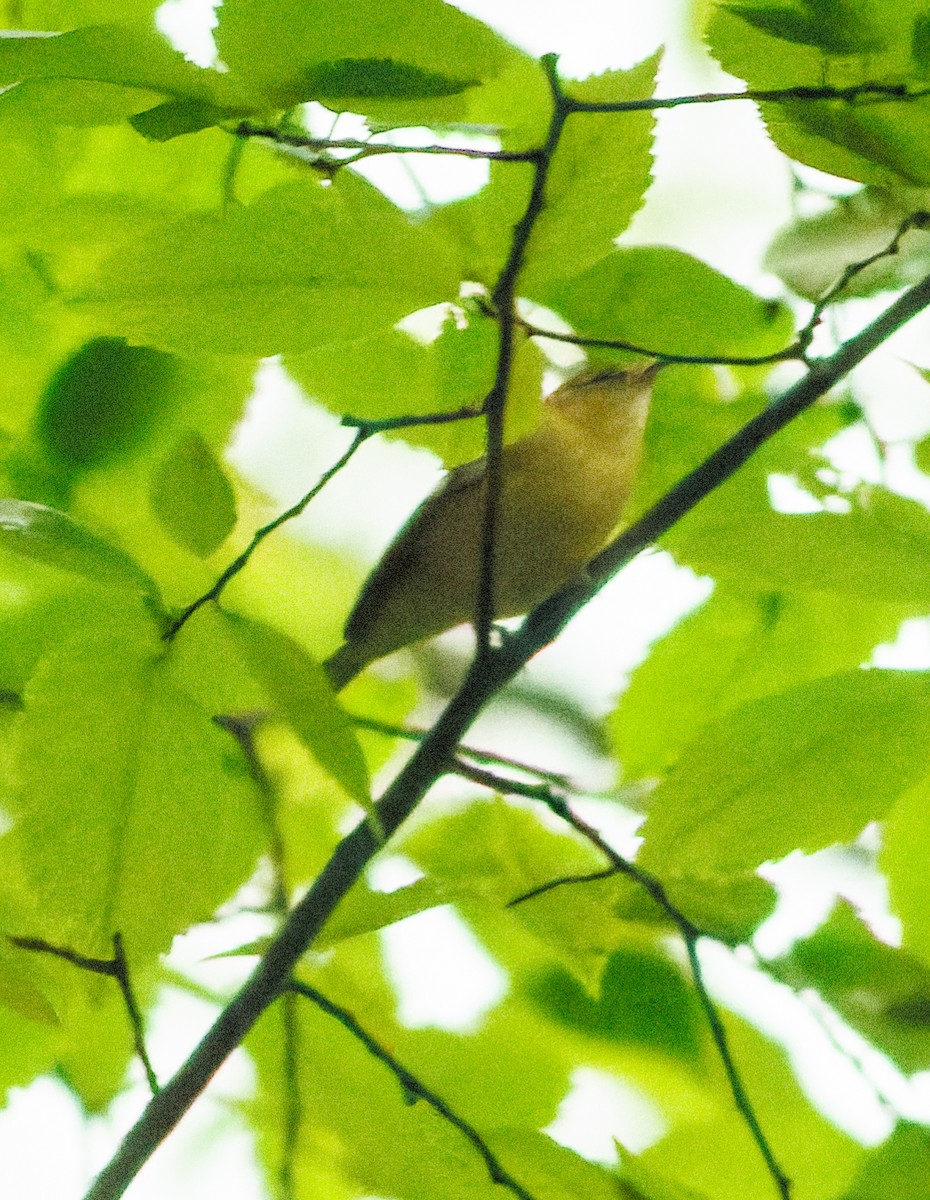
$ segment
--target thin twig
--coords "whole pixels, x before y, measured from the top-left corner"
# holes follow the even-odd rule
[[[217,600],[230,581],[246,566],[261,543],[271,534],[287,522],[299,516],[337,473],[344,468],[369,435],[367,430],[359,429],[350,446],[338,460],[323,474],[315,485],[296,503],[270,522],[256,531],[245,550],[224,570],[210,589],[185,608],[163,635],[165,641],[171,641],[188,620],[203,606],[209,602]]]
[[[930,228],[930,213],[920,209],[903,220],[889,243],[873,254],[846,266],[839,278],[814,305],[810,318],[797,333],[794,341],[784,349],[763,356],[689,355],[673,353],[658,348],[648,347],[622,339],[599,338],[547,330],[517,317],[518,324],[530,336],[539,337],[584,347],[612,349],[639,354],[669,364],[739,366],[754,366],[794,360],[809,363],[808,352],[816,330],[822,320],[825,310],[837,300],[855,277],[878,261],[899,254],[902,238],[912,229],[923,230]]]
[[[888,245],[871,255],[847,266],[843,271],[837,281],[816,303],[811,317],[805,329],[812,334],[814,329],[819,323],[826,308],[838,298],[856,276],[875,263],[887,257],[896,256],[900,250],[900,244],[906,233],[913,229],[926,230],[930,227],[930,212],[923,210],[917,210],[902,221],[891,241]]]
[[[565,774],[538,767],[510,757],[468,746],[463,744],[458,747],[458,754],[481,763],[494,764],[514,769],[548,782],[557,786],[568,787],[571,781]],[[349,713],[350,720],[360,728],[405,740],[420,742],[426,738],[430,731],[423,727],[405,726],[387,722],[354,713]]]
[[[329,999],[312,986],[292,979],[289,986],[293,991],[315,1003],[320,1009],[336,1019],[357,1039],[362,1043],[370,1054],[388,1067],[400,1083],[405,1099],[424,1101],[445,1120],[461,1132],[473,1145],[485,1163],[490,1177],[494,1183],[506,1188],[521,1200],[534,1200],[533,1196],[507,1171],[476,1129],[453,1111],[445,1101],[408,1070],[361,1026],[351,1012]]]
[[[447,412],[440,412],[375,419],[362,418],[346,415],[341,418],[341,425],[364,431],[367,437],[376,433],[414,426],[447,424],[481,417],[484,411],[483,407],[464,406],[459,409]]]
[[[550,792],[548,796],[540,794],[539,798],[557,815],[599,850],[611,864],[609,870],[584,876],[567,876],[550,882],[525,893],[510,902],[509,907],[523,903],[557,887],[572,883],[584,883],[613,874],[622,874],[642,887],[677,927],[685,945],[695,989],[709,1027],[735,1103],[783,1200],[791,1200],[791,1182],[780,1166],[769,1141],[762,1128],[737,1066],[723,1022],[706,985],[697,949],[698,940],[704,935],[670,899],[660,881],[616,852],[593,826],[574,813],[565,799]],[[498,790],[507,791],[511,781],[498,779],[495,785]],[[526,795],[526,790],[518,789],[518,794]]]
[[[930,95],[930,88],[909,91],[906,84],[887,84],[866,82],[843,88],[802,85],[777,89],[750,89],[740,92],[709,92],[686,95],[611,102],[585,101],[568,96],[571,112],[588,113],[610,113],[648,111],[733,101],[750,101],[758,103],[789,103],[795,101],[835,101],[855,105],[919,100]]]
[[[10,936],[8,940],[20,949],[49,955],[62,959],[78,969],[105,976],[115,980],[121,992],[131,1028],[135,1053],[142,1063],[152,1096],[159,1094],[159,1084],[146,1048],[141,1014],[135,998],[121,934],[117,932],[113,936],[114,955],[112,959],[100,959],[86,956],[67,948],[48,943],[44,939]]]
[[[777,89],[750,89],[740,92],[709,92],[669,97],[652,97],[635,100],[609,102],[585,101],[565,95],[564,100],[568,112],[596,114],[667,110],[688,106],[735,101],[750,101],[759,103],[836,101],[852,105],[915,101],[930,95],[930,89],[909,90],[906,84],[866,83],[843,88],[802,85]],[[433,144],[423,146],[385,144],[359,139],[334,139],[289,131],[270,126],[259,126],[243,121],[231,132],[242,138],[255,137],[322,154],[332,151],[358,151],[350,158],[331,161],[328,165],[338,168],[374,155],[411,154],[438,156],[448,155],[490,161],[536,163],[543,152],[539,149],[511,151]]]
[[[282,131],[270,126],[255,126],[243,121],[233,132],[240,137],[258,137],[289,146],[323,153],[335,150],[355,150],[359,152],[350,159],[334,160],[332,165],[337,166],[349,165],[366,157],[397,154],[411,154],[435,156],[448,155],[481,160],[532,163],[538,158],[539,150],[509,151],[471,147],[432,145],[421,146],[379,143],[358,139],[330,139]]]
[[[770,364],[804,358],[798,341],[782,350],[765,355],[752,356],[700,355],[685,355],[647,347],[621,339],[600,338],[548,330],[521,319],[518,323],[529,336],[543,338],[583,347],[613,349],[637,354],[669,364],[736,366],[753,366]]]

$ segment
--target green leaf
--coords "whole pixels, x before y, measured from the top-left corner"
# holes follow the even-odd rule
[[[385,928],[416,914],[448,903],[442,891],[433,880],[422,878],[412,884],[387,892],[374,891],[367,884],[357,883],[348,893],[314,942],[315,949],[322,950],[346,939]]]
[[[918,21],[924,14],[921,0],[805,0],[803,8],[799,0],[793,7],[725,5],[717,7],[707,29],[712,51],[727,71],[745,80],[750,88],[769,89],[804,86],[845,88],[877,82],[920,90],[924,81],[924,66],[913,55]],[[925,187],[930,183],[930,105],[926,99],[879,103],[799,99],[761,106],[770,133],[782,153],[830,174],[878,185],[905,182]]]
[[[262,846],[262,831],[253,786],[237,744],[173,682],[163,659],[163,644],[150,623],[122,618],[62,644],[43,659],[26,688],[21,725],[21,760],[30,765],[16,799],[14,836],[41,915],[36,935],[86,954],[106,957],[112,950],[112,934],[120,932],[131,960],[165,951],[174,935],[209,917],[250,875]]]
[[[98,337],[82,345],[53,375],[40,398],[35,431],[51,456],[75,472],[108,465],[127,456],[145,440],[175,388],[180,365],[174,357],[143,346],[130,346],[121,338]]]
[[[546,302],[555,281],[575,277],[614,251],[614,241],[626,228],[643,202],[651,177],[654,114],[647,111],[610,114],[576,114],[570,117],[556,148],[547,179],[542,211],[531,234],[518,284],[521,292]],[[658,53],[629,71],[613,71],[565,86],[574,99],[599,102],[616,102],[651,97],[660,58]]]
[[[305,82],[310,93],[324,100],[340,100],[352,98],[374,98],[419,99],[455,95],[478,84],[479,80],[465,80],[436,72],[422,70],[407,63],[375,58],[344,58],[339,60],[317,63],[306,73]]]
[[[724,1025],[732,1056],[757,1118],[779,1164],[791,1182],[793,1200],[831,1200],[847,1186],[863,1156],[863,1148],[816,1111],[802,1093],[783,1051],[742,1020],[724,1013]],[[720,1200],[747,1200],[778,1194],[743,1113],[736,1107],[716,1053],[707,1053],[703,1076],[706,1089],[714,1093],[699,1111],[685,1111],[666,1136],[639,1156],[637,1161],[648,1175],[685,1189],[685,1197],[691,1197],[691,1188],[700,1196]],[[668,1200],[682,1200],[673,1190]]]
[[[654,645],[645,661],[638,667],[608,724],[626,780],[664,775],[684,748],[707,723],[746,701],[784,690],[792,685],[862,665],[879,643],[893,640],[902,620],[909,615],[907,608],[828,593],[755,590],[729,582],[718,584],[712,597]]]
[[[705,728],[682,753],[671,775],[652,793],[640,861],[645,868],[662,874],[666,870],[700,873],[749,870],[798,849],[807,852],[854,839],[868,822],[882,818],[895,800],[926,773],[926,765],[917,749],[930,734],[930,680],[922,673],[871,670],[844,673],[747,704]]]
[[[73,300],[82,311],[91,311],[132,338],[164,346],[224,353],[268,354],[307,349],[388,329],[411,312],[457,295],[458,269],[447,247],[415,225],[367,182],[350,172],[342,172],[330,186],[308,179],[271,189],[249,205],[229,208],[224,215],[195,217],[154,228],[104,263],[93,285]]]
[[[168,94],[206,99],[233,93],[229,82],[218,72],[199,69],[189,62],[150,26],[114,24],[87,26],[59,34],[6,35],[0,38],[0,83],[12,84],[31,79],[57,79],[90,80]]]
[[[152,141],[163,142],[216,125],[231,114],[224,110],[199,99],[181,98],[170,100],[132,116],[128,121],[136,131]]]
[[[36,972],[29,963],[22,950],[10,944],[0,947],[0,1005],[28,1020],[53,1027],[59,1024],[59,1014],[47,996],[47,989],[39,985]]]
[[[923,778],[900,798],[889,814],[884,827],[879,865],[888,882],[890,904],[893,912],[902,922],[902,944],[905,949],[920,957],[925,964],[930,964],[930,911],[927,904],[922,865],[926,860],[930,843],[930,782]]]
[[[234,490],[220,463],[202,438],[194,433],[189,433],[177,442],[171,454],[162,461],[151,482],[149,500],[153,510],[170,536],[180,545],[200,557],[206,558],[220,546],[236,524],[236,506]]]
[[[860,0],[791,0],[791,5],[764,6],[742,3],[726,5],[728,9],[757,28],[785,40],[819,48],[830,55],[848,55],[872,53],[886,49],[887,35],[870,19],[869,4]]]
[[[249,668],[268,693],[276,715],[290,724],[299,738],[320,764],[345,790],[367,810],[371,809],[370,783],[364,757],[349,719],[335,698],[324,671],[297,642],[270,626],[229,614],[227,619],[238,636]]]
[[[627,947],[616,951],[608,958],[600,983],[599,996],[593,998],[565,971],[553,971],[529,984],[529,994],[552,1021],[569,1028],[583,1030],[587,1035],[688,1061],[698,1067],[704,1050],[705,1026],[694,992],[676,965],[653,948]]]
[[[486,25],[440,0],[396,0],[388,12],[378,0],[318,0],[310,5],[297,0],[227,0],[220,10],[216,39],[220,58],[248,88],[268,95],[268,108],[286,108],[308,99],[323,98],[339,110],[348,107],[387,124],[416,124],[462,119],[467,111],[467,100],[459,82],[492,79],[516,52]],[[353,84],[353,62],[360,65],[365,79]],[[449,47],[454,47],[454,81],[450,81]]]
[[[864,1157],[861,1168],[849,1188],[842,1193],[841,1200],[897,1200],[905,1195],[910,1200],[930,1200],[930,1146],[928,1142],[926,1126],[901,1120],[889,1139],[880,1145],[870,1149]]]
[[[667,247],[647,246],[616,249],[583,273],[549,290],[543,300],[558,311],[579,333],[591,337],[624,340],[656,351],[673,354],[718,356],[759,355],[776,352],[787,344],[793,330],[790,315],[780,304],[763,300],[688,254]]]
[[[905,219],[927,202],[927,194],[922,191],[866,188],[850,197],[844,197],[827,210],[812,217],[799,217],[774,237],[765,258],[765,265],[798,294],[815,301],[835,284],[849,265],[866,259],[890,246]],[[909,286],[925,276],[930,266],[930,237],[924,230],[910,229],[901,240],[899,252],[882,258],[857,274],[843,290],[842,298],[868,296],[886,290]]]
[[[286,368],[311,398],[337,414],[371,420],[447,412],[468,408],[479,411],[494,382],[498,333],[489,321],[474,317],[464,328],[454,317],[447,318],[437,339],[425,346],[398,328],[374,336],[285,357]],[[387,435],[432,450],[449,468],[482,456],[487,448],[484,424],[480,417],[446,424],[405,427]],[[537,346],[526,340],[517,348],[508,392],[505,435],[509,441],[528,431],[539,417],[543,366]]]
[[[842,902],[836,906],[827,921],[811,936],[795,943],[788,955],[766,962],[766,971],[795,990],[812,989],[848,1023],[893,1061],[906,1074],[926,1069],[930,1061],[930,968],[906,952],[879,941],[848,903]]]
[[[923,504],[878,487],[863,487],[847,500],[853,505],[848,513],[823,512],[787,515],[770,511],[757,489],[755,496],[736,479],[682,521],[663,540],[679,562],[716,578],[778,589],[807,590],[844,595],[875,603],[926,608],[930,603],[930,514]]]
[[[86,528],[71,517],[42,505],[4,498],[0,503],[0,547],[22,558],[35,560],[58,570],[70,572],[110,587],[126,587],[140,591],[157,603],[158,587],[135,561],[109,542]]]

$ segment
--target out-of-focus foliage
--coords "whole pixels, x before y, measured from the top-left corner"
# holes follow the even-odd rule
[[[405,744],[396,731],[429,688],[418,678],[365,673],[342,705],[318,662],[336,643],[359,576],[352,559],[276,530],[218,597],[211,590],[272,514],[223,457],[246,411],[260,357],[278,355],[292,380],[329,413],[374,422],[478,409],[497,377],[502,338],[496,288],[509,260],[522,313],[589,339],[627,342],[662,355],[761,362],[679,365],[659,377],[634,507],[640,513],[769,402],[775,364],[807,310],[759,295],[671,246],[617,244],[647,197],[656,149],[650,98],[661,59],[558,85],[571,100],[614,110],[572,112],[554,128],[551,70],[443,0],[229,0],[217,9],[217,66],[197,68],[159,34],[147,0],[8,3],[0,52],[0,894],[0,1095],[56,1073],[89,1113],[105,1111],[125,1086],[134,1050],[126,1008],[113,980],[84,967],[110,958],[120,935],[142,1014],[152,1012],[173,938],[255,899],[272,920],[320,871]],[[814,1109],[779,1045],[696,987],[681,941],[749,942],[778,899],[759,869],[790,854],[852,844],[874,822],[903,949],[881,942],[848,904],[758,972],[793,992],[811,992],[906,1074],[930,1066],[930,911],[926,886],[930,685],[925,672],[864,669],[876,647],[930,608],[930,519],[924,506],[883,486],[845,488],[824,473],[826,444],[862,416],[838,395],[799,418],[662,539],[662,550],[714,583],[710,598],[652,644],[593,743],[611,763],[623,802],[646,812],[636,873],[610,871],[602,848],[557,816],[569,788],[522,771],[523,796],[482,798],[462,779],[391,844],[415,874],[390,893],[366,877],[338,905],[298,977],[352,1017],[342,1021],[297,993],[279,999],[246,1041],[258,1082],[239,1112],[253,1134],[271,1198],[481,1200],[502,1195],[489,1156],[534,1200],[739,1200],[776,1193],[751,1125],[754,1113],[796,1200],[878,1200],[927,1196],[927,1130],[902,1121],[885,1144],[865,1150]],[[755,89],[796,89],[760,105],[772,140],[787,158],[864,186],[774,235],[767,263],[797,296],[816,301],[853,264],[901,244],[852,279],[844,298],[903,288],[930,269],[924,206],[930,207],[930,96],[930,21],[924,0],[742,0],[710,6],[707,43],[723,67]],[[438,908],[452,908],[505,980],[483,1018],[465,1031],[405,1027],[381,931]],[[303,148],[309,102],[364,118],[375,142],[430,129],[437,145],[489,137],[498,153],[475,193],[413,213],[400,207],[335,148]],[[620,1079],[659,1114],[664,1132],[643,1155],[621,1150],[616,1165],[594,1164],[547,1133],[583,1067]],[[517,323],[505,437],[525,434],[538,417],[547,346]],[[483,453],[484,424],[477,419],[388,430],[456,466]],[[525,690],[513,696],[569,733],[599,721],[568,700]],[[768,486],[775,475],[791,478],[820,511],[776,512]],[[735,1105],[719,1047],[722,1029],[752,1109]],[[388,1070],[392,1055],[441,1106]]]

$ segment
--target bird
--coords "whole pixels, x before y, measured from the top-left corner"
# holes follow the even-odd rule
[[[618,525],[637,476],[654,379],[662,362],[631,368],[587,367],[564,382],[544,400],[539,427],[503,449],[494,561],[494,619],[520,616],[577,577]],[[452,469],[403,526],[365,582],[344,629],[344,643],[322,665],[336,693],[375,660],[471,620],[476,609],[480,574],[482,535],[487,489],[487,463],[484,457]]]

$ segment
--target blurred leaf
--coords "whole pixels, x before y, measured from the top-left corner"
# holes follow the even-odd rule
[[[549,289],[541,299],[560,313],[580,334],[591,337],[622,340],[667,354],[728,356],[761,355],[776,352],[786,345],[793,329],[789,312],[776,302],[763,300],[691,256],[674,249],[657,246],[617,248],[582,273]]]
[[[841,1200],[897,1200],[904,1195],[910,1200],[930,1200],[930,1139],[926,1126],[901,1120],[889,1139],[878,1146],[870,1148],[864,1157],[861,1168],[849,1188],[842,1193]]]
[[[766,971],[795,990],[812,989],[846,1021],[892,1060],[907,1075],[930,1066],[930,969],[905,951],[880,942],[847,902],[836,905],[827,921],[812,935],[796,943],[788,954],[766,963]]]
[[[235,526],[236,520],[235,493],[221,465],[203,439],[198,434],[190,433],[177,442],[172,453],[163,460],[151,482],[149,500],[153,510],[171,537],[180,545],[201,557],[208,557],[220,546]]]
[[[0,547],[22,558],[35,560],[59,570],[70,572],[109,586],[140,590],[157,604],[158,591],[154,582],[133,559],[65,514],[38,504],[10,499],[0,500]]]
[[[272,354],[286,350],[297,351],[382,331],[417,309],[456,296],[458,288],[457,264],[446,245],[417,227],[365,180],[350,172],[343,172],[329,185],[307,180],[268,190],[250,205],[230,208],[222,215],[191,217],[152,228],[105,263],[90,287],[73,299],[80,309],[95,314],[130,337],[168,347],[223,353]]]
[[[897,802],[889,813],[883,829],[882,846],[879,857],[879,866],[888,883],[890,905],[893,912],[902,922],[902,946],[917,956],[926,964],[930,964],[930,913],[928,909],[922,864],[930,850],[930,806],[928,802],[930,783],[925,773]]]
[[[812,217],[799,217],[774,237],[765,257],[765,265],[798,294],[812,301],[820,298],[838,281],[847,267],[888,248],[906,218],[930,204],[930,193],[916,190],[866,188],[852,196],[839,199],[828,210]],[[913,284],[926,275],[930,264],[930,238],[925,231],[911,229],[902,238],[899,252],[881,259],[855,276],[841,293],[842,299],[864,296]]]
[[[758,1120],[783,1171],[792,1182],[791,1195],[798,1200],[831,1200],[847,1186],[863,1156],[863,1148],[819,1114],[804,1096],[791,1071],[784,1051],[743,1021],[725,1013],[724,1024],[732,1054]],[[705,1059],[705,1084],[715,1089],[715,1103],[703,1111],[686,1114],[665,1137],[638,1156],[637,1163],[652,1176],[685,1189],[686,1198],[693,1188],[699,1196],[720,1200],[742,1200],[773,1195],[776,1188],[742,1114],[736,1108],[716,1054]],[[673,1191],[668,1200],[680,1200]]]
[[[176,386],[180,363],[171,356],[146,347],[130,346],[121,338],[96,338],[88,342],[62,364],[49,381],[40,400],[35,431],[51,455],[73,471],[105,466],[127,455],[145,440]]]
[[[531,982],[528,991],[533,1000],[558,1024],[579,1028],[589,1035],[627,1045],[641,1045],[653,1051],[699,1064],[703,1055],[705,1031],[703,1018],[692,988],[677,966],[653,949],[629,947],[615,951],[608,958],[600,983],[599,996],[593,998],[566,972],[553,971]]]
[[[251,671],[267,691],[276,715],[289,723],[317,760],[347,792],[367,810],[371,809],[370,783],[364,757],[349,719],[335,698],[323,668],[295,641],[272,627],[240,616],[228,615],[227,619],[240,641],[245,659]]]

